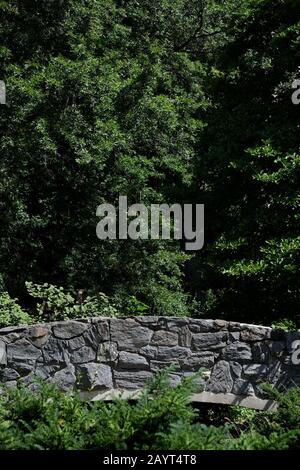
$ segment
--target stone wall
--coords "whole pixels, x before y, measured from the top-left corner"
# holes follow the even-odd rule
[[[147,380],[158,370],[176,363],[177,369],[169,375],[173,384],[179,383],[182,377],[192,375],[201,368],[206,368],[204,378],[198,380],[199,391],[220,396],[264,398],[259,386],[261,382],[268,381],[280,387],[288,387],[292,385],[300,385],[300,369],[292,360],[293,346],[300,337],[299,333],[286,333],[269,328],[216,320],[205,320],[171,317],[99,318],[26,326],[12,327],[0,329],[0,382],[13,387],[20,381],[33,388],[35,376],[56,384],[64,391],[75,388],[85,392],[102,392],[114,390],[122,390],[131,391],[141,389]]]

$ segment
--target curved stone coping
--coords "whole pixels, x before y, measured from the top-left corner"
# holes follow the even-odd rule
[[[300,345],[300,333],[288,333],[267,327],[220,320],[209,320],[179,317],[99,317],[61,322],[4,328],[0,329],[0,383],[14,386],[20,382],[33,389],[36,377],[57,385],[64,391],[76,389],[82,393],[87,392],[97,395],[122,391],[134,392],[143,388],[146,382],[159,370],[175,365],[176,369],[169,374],[172,385],[180,383],[182,378],[193,375],[201,369],[205,369],[205,374],[196,380],[198,387],[195,400],[216,403],[235,403],[251,407],[268,406],[269,401],[260,388],[261,382],[268,382],[283,389],[300,384],[300,367],[294,360],[300,357],[299,353],[295,356],[295,345]]]
[[[228,405],[236,405],[257,410],[266,411],[275,411],[277,408],[276,401],[261,399],[254,397],[237,396],[230,393],[226,394],[217,394],[209,392],[200,392],[202,393],[192,394],[190,400],[191,403],[202,403]],[[103,392],[81,392],[80,396],[83,400],[94,401],[111,401],[115,399],[133,400],[137,400],[143,391],[143,389],[133,391],[121,390],[115,390]]]

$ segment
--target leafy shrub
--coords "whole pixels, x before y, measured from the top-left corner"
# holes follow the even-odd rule
[[[272,324],[272,328],[285,331],[298,331],[299,329],[297,326],[296,322],[292,321],[294,320],[286,319],[287,318],[276,321]]]
[[[108,316],[114,316],[118,314],[117,310],[111,303],[108,297],[104,294],[100,293],[96,296],[88,296],[84,299],[80,298],[76,299],[73,295],[65,291],[63,287],[59,287],[46,283],[42,285],[26,282],[26,286],[29,294],[33,297],[39,300],[36,307],[38,320],[43,321],[66,320],[70,319],[81,318],[99,315]]]
[[[300,429],[300,387],[290,389],[284,394],[280,393],[276,388],[269,384],[264,385],[264,390],[268,393],[270,397],[274,399],[279,405],[278,411],[276,415],[275,423],[285,430],[294,429]]]
[[[135,296],[127,296],[123,295],[121,296],[119,295],[114,297],[114,303],[117,307],[119,311],[123,313],[125,315],[131,316],[140,315],[145,315],[149,313],[150,307],[146,304],[137,299]]]
[[[5,390],[0,397],[0,449],[97,449],[124,450],[128,449],[163,450],[280,449],[297,448],[300,434],[299,421],[299,391],[291,390],[285,396],[273,390],[270,392],[276,395],[279,405],[278,411],[269,413],[246,410],[236,407],[229,407],[223,417],[223,423],[217,426],[199,422],[198,412],[189,404],[189,398],[194,388],[193,381],[189,378],[175,388],[170,386],[168,377],[169,371],[162,371],[155,376],[135,403],[119,399],[109,403],[100,401],[91,403],[81,401],[79,396],[63,394],[52,385],[38,382],[34,393],[23,387]]]
[[[7,292],[2,292],[0,295],[0,327],[10,326],[14,325],[23,324],[30,324],[33,320],[28,313],[21,308],[18,303],[16,299],[12,299]]]
[[[64,320],[86,318],[94,316],[104,316],[109,317],[125,315],[144,315],[149,313],[150,307],[133,296],[126,296],[111,298],[101,292],[83,297],[83,292],[79,291],[77,296],[67,291],[62,287],[58,287],[47,283],[41,285],[31,282],[26,282],[26,287],[28,292],[37,302],[31,313],[24,311],[18,303],[18,299],[12,299],[7,292],[0,293],[0,327],[22,324],[28,324],[36,322],[59,321]]]

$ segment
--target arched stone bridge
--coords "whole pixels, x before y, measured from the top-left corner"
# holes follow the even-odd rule
[[[259,387],[262,382],[268,382],[283,388],[300,385],[299,346],[300,334],[283,332],[269,328],[232,322],[175,317],[143,317],[109,318],[99,317],[74,321],[4,328],[0,329],[0,382],[9,386],[22,382],[34,388],[34,378],[38,377],[57,384],[62,390],[79,389],[85,399],[109,399],[117,395],[134,398],[143,387],[146,381],[158,370],[176,363],[177,369],[170,374],[171,383],[178,384],[183,377],[193,374],[201,368],[207,369],[203,378],[198,380],[199,391],[191,399],[200,402],[239,404],[252,408],[268,409],[275,405],[265,397]]]

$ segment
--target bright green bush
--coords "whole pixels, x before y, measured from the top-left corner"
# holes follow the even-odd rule
[[[7,292],[2,292],[0,295],[0,327],[22,324],[28,324],[32,322],[32,319],[28,313],[23,310],[19,305],[16,299],[12,299]]]
[[[219,414],[219,426],[200,422],[198,413],[188,401],[193,389],[193,382],[190,378],[176,388],[170,387],[167,370],[158,374],[148,385],[138,400],[134,403],[119,399],[109,403],[100,401],[92,403],[82,402],[77,395],[71,396],[58,391],[53,385],[38,382],[35,393],[23,387],[5,390],[0,399],[0,449],[87,449],[134,450],[138,449],[153,450],[183,450],[290,449],[299,448],[300,429],[299,418],[300,394],[299,390],[292,390],[284,395],[272,390],[269,391],[278,399],[279,407],[277,412],[258,412],[235,407],[224,408],[227,412]]]
[[[101,292],[94,296],[88,296],[83,299],[76,299],[75,296],[70,293],[65,291],[63,287],[59,287],[46,283],[42,285],[26,282],[27,289],[30,295],[39,301],[36,306],[36,312],[35,317],[41,321],[49,321],[64,320],[88,317],[100,315],[105,316],[114,316],[118,314],[117,310],[112,304],[109,298]]]
[[[299,331],[299,329],[295,321],[285,318],[274,322],[272,325],[272,328],[281,330],[286,331]]]

